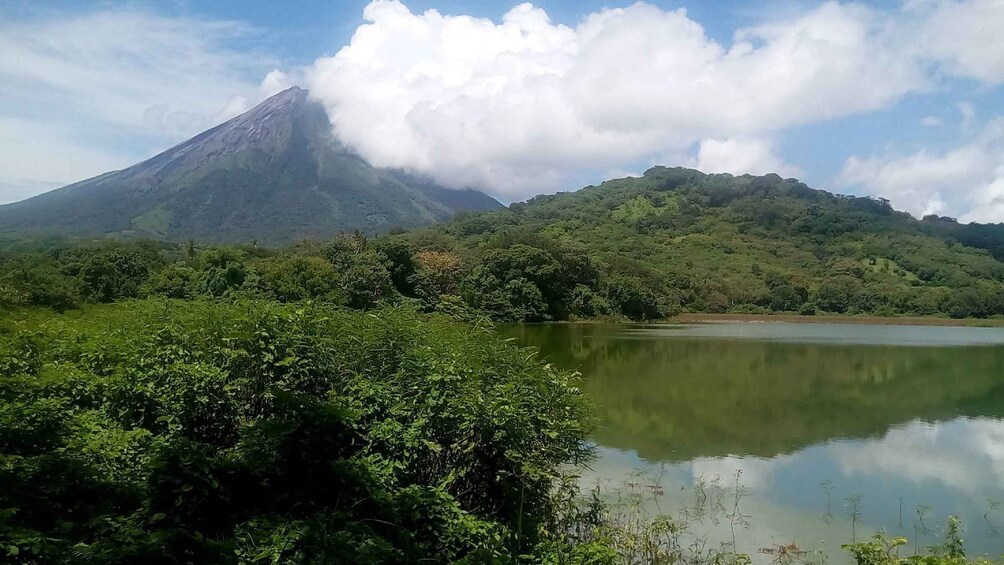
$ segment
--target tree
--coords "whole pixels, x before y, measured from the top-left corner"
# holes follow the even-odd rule
[[[60,312],[73,308],[81,301],[80,289],[76,281],[64,275],[51,265],[43,263],[18,260],[0,265],[0,306],[10,307],[31,306],[48,307]]]
[[[770,290],[768,299],[770,308],[775,311],[795,311],[799,309],[807,297],[800,293],[791,285],[786,284],[773,287]]]
[[[198,291],[199,274],[195,269],[183,264],[174,264],[165,268],[151,278],[146,287],[146,293],[164,296],[169,298],[186,299],[193,297]]]
[[[384,259],[384,263],[398,292],[408,296],[415,296],[415,278],[418,267],[413,249],[406,239],[392,236],[380,238],[376,240],[373,247]]]
[[[137,297],[142,284],[146,281],[149,275],[149,266],[138,253],[125,249],[119,249],[92,255],[82,264],[78,275],[83,284],[84,292],[88,299],[97,302],[110,302],[120,299]]]
[[[380,257],[375,252],[365,252],[344,260],[343,270],[338,279],[339,283],[339,289],[348,306],[358,309],[366,309],[373,308],[381,302],[394,297],[395,291],[391,276]]]
[[[463,277],[463,261],[457,254],[449,252],[433,251],[422,251],[415,256],[417,267],[417,275],[426,279],[434,292],[441,295],[456,294]]]
[[[230,248],[224,247],[208,251],[202,258],[204,269],[199,286],[199,292],[220,298],[231,291],[239,289],[244,283],[248,275],[248,271],[246,263],[246,256],[243,252]]]
[[[958,289],[951,293],[945,302],[945,309],[952,318],[983,318],[997,314],[1004,313],[1004,309],[1001,304],[1002,300],[1000,294],[996,293],[989,289],[978,287]]]
[[[821,310],[838,313],[845,313],[856,304],[861,288],[861,281],[848,275],[839,275],[827,279],[821,284],[816,293],[814,301]]]
[[[584,318],[588,318],[607,315],[611,313],[610,305],[604,297],[594,292],[587,286],[579,284],[573,289],[569,303],[569,313],[577,317]]]
[[[604,279],[604,293],[607,300],[614,309],[630,319],[638,321],[657,319],[665,316],[665,312],[656,293],[642,283],[638,278],[620,275]]]
[[[526,278],[518,277],[504,281],[495,276],[488,267],[481,265],[474,269],[461,285],[461,293],[468,305],[485,313],[494,320],[505,322],[534,322],[548,319],[548,308],[542,294],[536,284]]]
[[[516,278],[507,282],[504,289],[506,298],[511,310],[514,319],[529,322],[536,322],[546,319],[548,307],[538,287],[532,282],[524,278]]]
[[[286,258],[270,258],[255,263],[254,271],[257,275],[258,288],[276,300],[286,302],[308,299],[324,299],[339,302],[344,300],[338,290],[339,286],[338,282],[339,276],[328,261],[318,257],[303,257],[295,256]]]
[[[323,257],[329,261],[336,270],[341,272],[351,264],[356,256],[366,251],[366,241],[365,237],[354,237],[343,235],[339,235],[325,246],[322,252]]]
[[[573,289],[580,283],[587,286],[595,285],[598,278],[598,272],[587,254],[574,250],[561,248],[546,240],[539,241],[539,245],[545,245],[547,249],[523,243],[511,243],[503,240],[505,247],[489,250],[480,263],[490,274],[503,283],[523,279],[533,284],[541,296],[545,304],[546,316],[550,319],[564,319],[569,311],[569,300]],[[520,237],[509,235],[516,241],[520,241]]]

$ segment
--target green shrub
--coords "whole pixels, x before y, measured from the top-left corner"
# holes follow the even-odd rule
[[[49,264],[31,262],[27,260],[20,260],[0,265],[0,307],[38,306],[51,308],[57,311],[63,311],[75,307],[81,300],[79,285],[72,279],[66,276]]]
[[[288,258],[271,258],[257,262],[253,268],[257,276],[258,288],[268,296],[281,302],[288,302],[309,299],[320,299],[335,302],[343,302],[344,298],[338,290],[338,275],[329,262],[317,257],[305,257],[295,256]]]
[[[187,299],[193,297],[197,294],[199,274],[196,270],[184,264],[175,264],[167,267],[155,275],[151,277],[146,286],[146,293],[177,299]]]
[[[74,319],[40,315],[0,335],[0,544],[0,553],[27,562],[352,562],[356,563],[489,562],[533,546],[552,513],[553,491],[560,464],[581,462],[590,456],[588,406],[569,375],[542,364],[484,330],[398,308],[365,314],[306,304],[291,306],[255,301],[225,303],[148,300],[95,308]]]

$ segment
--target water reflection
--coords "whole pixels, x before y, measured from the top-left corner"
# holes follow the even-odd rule
[[[748,325],[703,327],[698,331],[591,325],[528,326],[505,329],[524,343],[536,345],[550,362],[584,373],[583,388],[598,402],[604,423],[595,437],[602,449],[592,477],[617,481],[640,469],[662,477],[666,493],[659,507],[680,508],[687,504],[694,485],[709,480],[727,483],[737,468],[742,470],[742,483],[750,488],[746,512],[754,516],[739,548],[749,551],[772,544],[796,542],[804,548],[830,548],[831,558],[838,558],[835,546],[880,528],[923,546],[935,542],[948,514],[959,514],[968,528],[967,543],[972,554],[1004,552],[998,526],[1004,527],[1004,484],[1004,346],[1004,329],[959,333],[957,328],[921,328],[897,334],[886,327],[837,326],[828,334],[815,327],[810,344],[796,341],[791,325],[758,325],[752,337]],[[722,523],[701,525],[711,535],[724,535]],[[770,339],[773,326],[779,339]]]
[[[750,491],[742,511],[752,516],[751,526],[740,535],[740,548],[751,551],[761,547],[794,542],[806,549],[834,548],[852,538],[851,504],[856,504],[856,536],[863,537],[882,528],[891,535],[903,535],[920,547],[937,542],[948,514],[958,515],[968,527],[967,544],[971,554],[999,555],[1004,548],[1000,530],[1004,525],[1004,491],[1000,482],[1004,468],[1004,420],[963,418],[937,424],[915,421],[891,429],[881,437],[864,440],[835,440],[771,458],[745,457],[700,457],[684,463],[662,464],[641,459],[632,451],[601,448],[601,457],[586,481],[608,479],[613,483],[641,470],[649,480],[659,479],[667,493],[659,505],[663,508],[682,508],[690,504],[694,485],[714,482],[727,489],[736,470],[742,469],[741,481]],[[699,523],[697,531],[718,540],[727,533],[723,524]]]

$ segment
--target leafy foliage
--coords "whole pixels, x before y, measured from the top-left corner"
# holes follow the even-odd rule
[[[35,313],[10,321],[0,336],[0,509],[0,552],[26,562],[318,562],[386,563],[471,561],[486,562],[533,547],[552,511],[552,494],[559,464],[581,462],[590,456],[588,408],[570,377],[497,340],[485,329],[467,328],[441,318],[424,318],[406,309],[384,309],[374,316],[310,305],[288,306],[258,301],[224,303],[153,300],[89,309],[85,316],[70,319]]]

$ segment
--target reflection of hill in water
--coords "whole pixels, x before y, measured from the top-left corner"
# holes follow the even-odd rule
[[[522,343],[539,347],[544,357],[563,368],[580,370],[584,377],[583,388],[598,402],[605,423],[595,436],[602,445],[633,450],[648,460],[683,461],[698,457],[740,455],[771,457],[835,438],[856,438],[880,435],[894,425],[915,419],[940,420],[960,416],[1004,416],[1004,347],[926,348],[887,346],[826,345],[733,340],[625,337],[622,327],[590,325],[543,325],[506,329],[507,334],[519,337]]]

